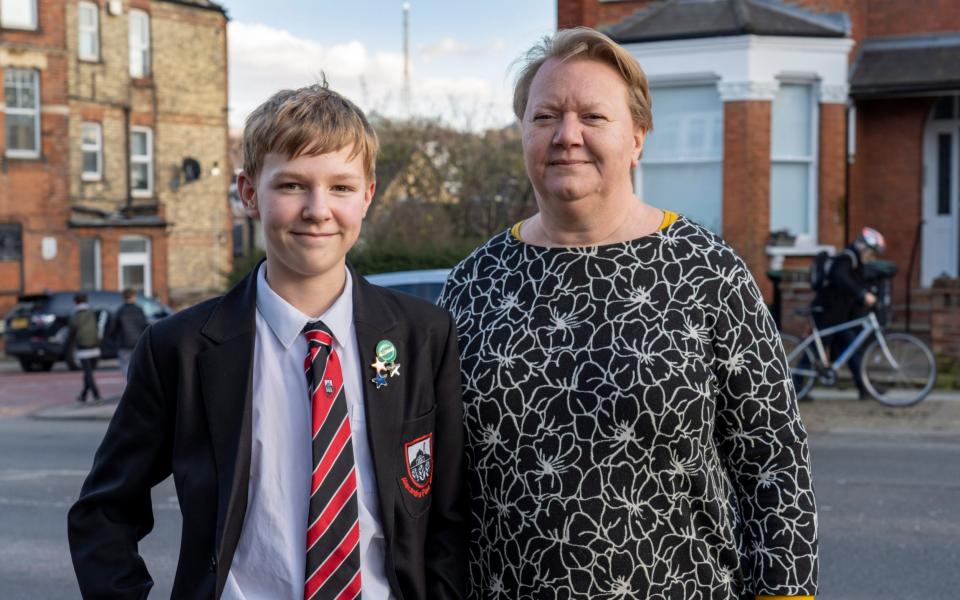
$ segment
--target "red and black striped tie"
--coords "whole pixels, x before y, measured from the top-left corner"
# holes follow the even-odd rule
[[[304,592],[304,600],[352,600],[360,597],[361,586],[357,478],[350,424],[339,357],[333,347],[333,334],[321,321],[306,324],[304,331],[308,344],[308,353],[304,363],[312,412],[312,446],[313,466],[307,535],[306,578]]]

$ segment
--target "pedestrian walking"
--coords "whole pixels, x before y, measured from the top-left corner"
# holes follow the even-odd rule
[[[145,313],[136,303],[136,292],[132,288],[127,288],[122,291],[124,303],[117,312],[111,324],[108,336],[116,345],[119,366],[122,376],[126,381],[131,355],[141,335],[148,325]]]
[[[100,357],[100,341],[101,337],[98,314],[89,306],[86,293],[77,293],[74,298],[75,304],[74,311],[69,322],[67,348],[75,347],[74,355],[79,362],[83,371],[83,388],[76,401],[82,404],[86,402],[88,393],[92,394],[93,402],[99,402],[101,398],[95,380],[93,372],[96,359]]]

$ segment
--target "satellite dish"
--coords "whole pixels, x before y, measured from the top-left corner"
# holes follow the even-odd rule
[[[185,183],[189,183],[195,181],[200,178],[201,170],[200,163],[195,159],[191,157],[188,157],[183,159],[181,168],[184,176]]]

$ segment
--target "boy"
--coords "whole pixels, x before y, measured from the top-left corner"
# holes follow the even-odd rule
[[[249,116],[244,134],[244,168],[237,185],[248,214],[262,222],[267,258],[230,292],[158,322],[143,333],[132,358],[129,382],[68,522],[74,566],[84,597],[144,598],[152,582],[137,550],[137,542],[153,527],[149,489],[173,473],[183,518],[181,553],[172,595],[179,598],[280,599],[460,598],[465,584],[467,503],[464,474],[462,413],[455,329],[449,316],[425,302],[372,286],[344,263],[375,191],[376,136],[360,109],[324,84],[276,94]]]

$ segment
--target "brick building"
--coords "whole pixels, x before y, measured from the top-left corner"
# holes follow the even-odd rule
[[[177,305],[218,292],[231,265],[230,220],[227,196],[230,174],[227,153],[227,74],[226,13],[211,0],[4,0],[0,5],[0,76],[5,80],[0,104],[0,244],[0,314],[13,303],[17,294],[60,289],[118,289],[129,286]]]
[[[747,260],[769,299],[772,287],[764,273],[772,267],[809,265],[810,257],[822,247],[842,247],[865,224],[886,233],[890,258],[901,269],[894,283],[895,303],[902,305],[908,289],[927,288],[938,275],[960,276],[960,59],[960,1],[937,0],[558,0],[558,26],[586,25],[600,29],[631,50],[649,76],[653,97],[654,128],[636,176],[637,190],[648,203],[681,211],[722,233]],[[777,245],[771,243],[771,232],[783,231]]]

